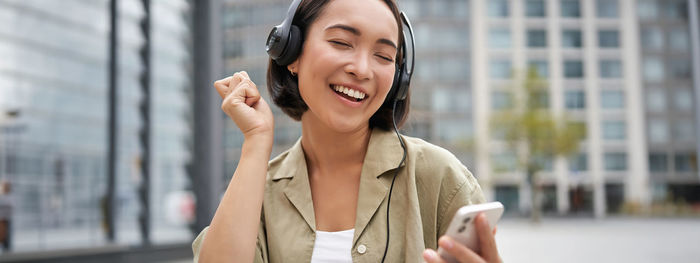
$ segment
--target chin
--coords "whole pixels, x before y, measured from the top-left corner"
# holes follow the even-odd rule
[[[327,122],[328,126],[333,130],[340,133],[346,133],[356,131],[360,129],[365,128],[369,126],[369,119],[359,118],[353,119],[349,119],[341,117],[340,118],[336,118]]]

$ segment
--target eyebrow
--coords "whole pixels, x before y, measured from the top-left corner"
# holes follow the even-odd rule
[[[359,36],[361,35],[361,32],[356,28],[347,25],[341,24],[336,24],[331,26],[330,26],[325,29],[326,31],[328,30],[335,29],[339,29],[350,32],[354,35]],[[380,39],[376,41],[379,43],[388,45],[396,49],[397,49],[397,45],[392,41],[388,39],[384,38],[380,38]]]

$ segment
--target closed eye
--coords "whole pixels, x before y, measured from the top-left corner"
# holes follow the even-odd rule
[[[389,62],[393,62],[393,59],[389,57],[381,55],[375,55],[378,57]]]
[[[351,45],[347,43],[341,41],[333,40],[329,40],[329,42],[335,45],[338,45],[346,47],[351,47]]]

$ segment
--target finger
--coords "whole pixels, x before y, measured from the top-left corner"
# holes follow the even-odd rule
[[[233,91],[230,96],[236,97],[234,101],[240,101],[251,107],[257,103],[260,98],[260,93],[252,82],[248,80],[243,80]]]
[[[489,262],[495,262],[498,258],[498,253],[495,241],[494,236],[491,230],[485,214],[481,213],[477,216],[476,224],[480,245],[481,251],[481,255]]]
[[[480,262],[478,263],[484,262],[480,256],[473,251],[462,244],[459,243],[447,236],[443,236],[439,239],[438,243],[440,247],[445,250],[451,255],[457,259],[458,261],[463,263],[468,262]]]
[[[241,75],[246,79],[250,80],[250,78],[246,71],[240,71]]]
[[[224,99],[229,92],[229,88],[228,87],[232,77],[229,77],[222,79],[214,82],[214,86],[218,93]]]
[[[426,249],[425,251],[424,249],[423,256],[424,260],[428,263],[445,263],[445,262],[437,253],[437,252],[431,249]]]
[[[241,72],[237,72],[232,75],[231,80],[229,83],[229,89],[233,90],[234,88],[240,84],[245,77],[243,76]]]
[[[493,231],[492,230],[494,237],[496,235],[497,231],[497,226],[494,226]]]

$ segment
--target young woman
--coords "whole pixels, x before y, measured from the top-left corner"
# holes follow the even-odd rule
[[[416,138],[402,136],[402,143],[391,130],[394,115],[400,124],[406,119],[410,97],[402,100],[393,108],[393,98],[387,99],[402,58],[403,30],[399,12],[394,0],[303,0],[293,11],[293,22],[303,37],[300,54],[290,59],[270,59],[267,80],[272,99],[286,114],[302,123],[302,136],[294,146],[268,163],[273,142],[273,116],[268,105],[246,73],[240,72],[213,84],[223,99],[222,109],[238,126],[245,137],[239,164],[211,223],[192,243],[196,262],[396,262],[444,262],[435,252],[438,245],[462,262],[499,262],[499,257],[493,236],[483,216],[476,217],[482,252],[477,254],[443,235],[457,209],[465,205],[484,201],[480,187],[469,171],[448,151]]]

